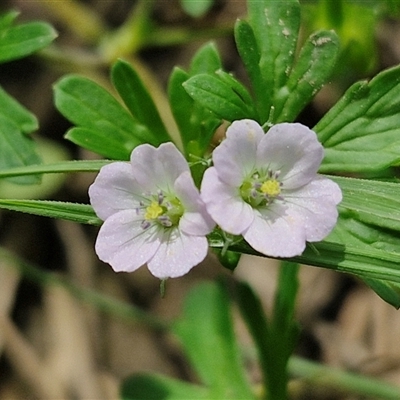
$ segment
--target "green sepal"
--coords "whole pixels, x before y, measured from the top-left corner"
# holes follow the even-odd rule
[[[216,254],[221,265],[231,271],[235,270],[239,262],[241,257],[241,253],[236,252],[229,250],[223,250],[215,247],[214,251]]]

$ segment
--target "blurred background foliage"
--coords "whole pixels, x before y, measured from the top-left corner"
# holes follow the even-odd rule
[[[225,275],[227,279],[244,279],[259,293],[263,307],[269,312],[276,282],[277,262],[248,256],[242,258],[234,274],[229,274],[212,254],[186,277],[169,282],[165,299],[159,297],[159,282],[144,269],[129,275],[117,275],[98,261],[93,251],[96,229],[32,216],[0,212],[0,398],[117,398],[122,379],[134,372],[152,371],[185,380],[197,382],[197,377],[187,362],[175,337],[165,330],[164,322],[180,315],[182,301],[189,289],[199,282]],[[38,20],[50,23],[58,33],[58,37],[51,45],[28,57],[7,61],[0,65],[0,86],[38,119],[38,129],[32,134],[39,155],[46,162],[74,159],[90,159],[99,157],[63,139],[71,124],[55,109],[52,86],[65,73],[78,73],[93,80],[113,92],[109,79],[109,68],[120,56],[133,65],[151,92],[169,133],[177,130],[169,108],[166,94],[168,78],[175,64],[187,69],[193,54],[211,38],[219,49],[224,67],[246,83],[247,77],[239,60],[232,36],[235,20],[246,15],[246,2],[242,0],[191,1],[187,0],[86,0],[41,1],[5,0],[0,3],[0,12],[18,10],[17,24]],[[399,318],[395,311],[353,278],[314,268],[302,268],[296,316],[302,327],[297,354],[334,366],[381,378],[396,384],[400,384]],[[316,29],[335,29],[341,41],[341,59],[331,81],[301,115],[300,120],[310,126],[314,125],[351,83],[400,62],[400,0],[337,1],[302,1],[303,38]],[[48,175],[39,185],[22,185],[0,181],[0,197],[45,198],[88,203],[87,189],[95,174]],[[339,386],[329,388],[323,381],[298,379],[292,382],[291,391],[293,398],[348,399]],[[233,308],[233,320],[250,379],[256,387],[261,378],[247,330]],[[293,362],[292,371],[302,370]]]

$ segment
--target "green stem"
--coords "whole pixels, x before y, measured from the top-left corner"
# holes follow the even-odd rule
[[[115,61],[119,57],[125,57],[134,54],[143,47],[147,36],[151,30],[151,14],[155,0],[139,0],[133,8],[122,26],[115,31],[111,33],[104,39],[99,48],[100,54],[102,54],[103,58],[111,62]]]
[[[270,328],[269,343],[267,344],[270,348],[270,352],[271,359],[266,361],[269,363],[268,374],[268,383],[267,390],[269,400],[282,400],[288,398],[287,388],[288,380],[288,375],[287,364],[297,342],[298,332],[298,326],[294,319],[294,313],[298,288],[298,278],[299,264],[283,261],[280,266],[279,273],[278,285],[276,290],[273,313]]]
[[[170,325],[160,319],[150,315],[139,308],[98,292],[92,289],[84,288],[74,284],[65,278],[43,270],[18,258],[4,248],[0,248],[0,259],[11,259],[23,276],[32,282],[42,286],[55,285],[61,287],[69,292],[78,299],[97,308],[97,309],[114,317],[120,318],[128,322],[141,323],[156,330],[165,331],[169,329]],[[303,379],[314,386],[360,395],[378,398],[382,400],[396,400],[400,398],[400,388],[379,380],[344,371],[294,356],[289,359],[288,368],[289,375]]]
[[[57,20],[61,21],[74,33],[79,37],[85,40],[86,43],[95,43],[103,35],[106,30],[106,26],[100,16],[94,12],[93,7],[86,6],[83,2],[72,0],[54,1],[42,0],[37,0],[40,2],[40,6],[50,11],[55,16]]]
[[[326,28],[340,30],[343,24],[343,1],[341,0],[331,1],[333,0],[323,0],[321,3],[323,14],[327,24]]]
[[[45,173],[56,173],[79,172],[98,172],[101,167],[108,164],[113,161],[107,160],[91,160],[89,161],[69,161],[50,164],[45,164],[31,165],[23,167],[13,168],[5,170],[0,170],[0,179],[4,178],[20,176],[33,175]]]
[[[156,28],[146,37],[144,45],[147,46],[155,46],[160,47],[180,45],[190,43],[196,40],[205,40],[209,39],[212,40],[218,37],[225,37],[233,33],[232,23],[228,25],[194,30],[193,28],[180,27],[176,28],[168,28],[162,27]]]
[[[95,290],[78,286],[67,279],[59,275],[45,271],[40,268],[29,263],[15,256],[15,255],[3,248],[0,248],[0,258],[5,259],[12,260],[11,266],[16,266],[24,277],[34,283],[44,286],[52,285],[61,287],[69,292],[76,298],[85,303],[95,306],[98,310],[130,322],[141,323],[149,327],[159,331],[164,331],[169,329],[169,325],[160,319],[150,315],[144,311],[132,305],[106,295]]]
[[[306,381],[314,386],[326,388],[328,390],[335,390],[347,393],[351,393],[357,395],[367,396],[371,398],[378,398],[381,400],[396,400],[400,399],[400,388],[385,382],[369,377],[363,376],[353,373],[348,372],[297,357],[292,357],[289,361],[288,368],[290,374],[296,377],[305,379]]]

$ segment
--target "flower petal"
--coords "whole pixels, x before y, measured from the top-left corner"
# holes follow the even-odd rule
[[[124,209],[135,209],[139,204],[143,190],[139,184],[135,180],[132,173],[131,164],[124,162],[116,162],[102,167],[94,182],[89,188],[89,193],[90,201],[98,217],[104,220],[110,216]]]
[[[273,126],[260,142],[257,152],[257,168],[268,168],[281,171],[280,178],[285,189],[294,189],[304,185],[311,181],[316,174],[323,158],[323,147],[319,142],[315,133],[304,125],[297,123],[282,123]]]
[[[171,229],[165,231],[163,240],[155,255],[151,259],[148,263],[148,268],[153,275],[161,279],[172,278],[178,277],[186,274],[189,270],[203,261],[207,254],[208,248],[208,243],[206,237],[202,236],[196,236],[186,235],[178,229]]]
[[[189,171],[189,167],[187,162],[183,156],[173,143],[163,143],[157,148],[147,144],[144,144],[136,147],[131,154],[131,162],[134,176],[141,185],[148,191],[152,191],[159,189],[168,192],[173,191],[173,186],[175,181],[183,171]]]
[[[336,205],[341,201],[342,197],[341,189],[336,183],[329,179],[319,176],[308,184],[298,189],[285,194],[285,199],[292,210],[303,218],[306,232],[306,240],[311,242],[323,240],[332,230],[337,223],[338,213]]]
[[[213,152],[213,163],[218,172],[219,178],[224,182],[236,186],[240,186],[245,178],[249,176],[254,171],[258,143],[265,135],[261,127],[257,122],[250,120],[240,120],[233,122],[231,126],[227,129],[226,138]]]
[[[198,190],[195,185],[190,172],[188,171],[181,174],[175,182],[174,188],[177,196],[184,207],[185,211],[179,222],[179,228],[187,234],[194,235],[205,235],[211,232],[215,225],[215,223],[207,212],[205,204],[201,198]]]
[[[112,215],[105,221],[101,227],[96,241],[95,248],[98,257],[103,261],[109,263],[116,272],[124,271],[131,272],[137,269],[153,257],[160,246],[162,239],[163,230],[159,228],[155,225],[145,230],[141,226],[142,219],[139,219],[134,210],[124,210]]]
[[[274,204],[270,209],[262,214],[256,211],[253,223],[243,235],[244,239],[257,251],[265,255],[273,257],[292,257],[300,254],[304,251],[306,243],[305,231],[303,226],[303,222],[302,218],[296,215],[291,215],[290,209],[279,204]]]
[[[203,177],[201,188],[201,196],[205,203],[209,213],[215,222],[224,230],[229,233],[238,235],[247,229],[253,221],[254,215],[254,211],[250,205],[243,201],[237,188],[227,184],[221,181],[215,167],[212,167],[207,169]]]

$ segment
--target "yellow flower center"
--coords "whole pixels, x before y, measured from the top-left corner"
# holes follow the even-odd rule
[[[268,171],[255,172],[243,182],[239,189],[240,189],[240,194],[243,200],[249,204],[254,208],[262,208],[270,206],[276,199],[282,201],[283,199],[281,195],[282,189],[282,184],[278,178],[281,171],[266,170]]]
[[[162,207],[155,201],[153,201],[146,209],[145,216],[144,216],[146,220],[151,220],[155,219],[161,215],[164,211]]]
[[[280,187],[280,183],[275,179],[268,179],[261,184],[260,190],[262,193],[270,197],[275,197],[279,195],[281,191]]]

